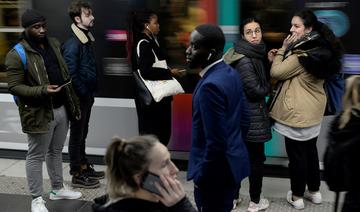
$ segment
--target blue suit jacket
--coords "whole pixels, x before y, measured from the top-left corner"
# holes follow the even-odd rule
[[[209,69],[198,83],[193,93],[192,114],[192,146],[190,152],[187,178],[189,180],[193,179],[195,184],[201,177],[211,177],[211,175],[222,170],[225,164],[220,161],[227,161],[232,172],[235,183],[241,182],[241,180],[249,175],[250,168],[247,150],[244,142],[249,126],[249,113],[246,100],[244,93],[240,76],[233,68],[221,61]]]

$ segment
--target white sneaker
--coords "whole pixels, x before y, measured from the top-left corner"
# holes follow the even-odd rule
[[[304,198],[305,198],[309,200],[313,203],[316,204],[320,204],[322,201],[322,196],[320,192],[319,191],[315,192],[311,192],[307,190],[306,190],[304,194]]]
[[[237,198],[239,199],[234,199],[233,202],[233,206],[232,210],[235,210],[240,204],[242,200],[241,198]]]
[[[67,186],[63,185],[65,186],[59,190],[54,190],[50,191],[49,199],[52,200],[69,199],[77,199],[81,197],[82,196],[81,192],[74,191],[70,190]]]
[[[47,207],[46,209],[45,204],[46,202],[42,199],[41,195],[40,197],[38,197],[32,200],[31,205],[31,212],[48,212]]]
[[[292,191],[289,191],[287,194],[287,198],[286,198],[289,204],[291,204],[295,209],[300,210],[305,208],[305,207],[304,203],[303,198],[297,199],[296,201],[292,200]]]
[[[269,206],[269,201],[267,199],[263,198],[261,198],[259,202],[259,203],[255,204],[257,203],[250,201],[247,211],[250,212],[256,212],[267,209]]]

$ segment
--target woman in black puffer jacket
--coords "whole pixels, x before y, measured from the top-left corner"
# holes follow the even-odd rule
[[[249,178],[250,182],[250,195],[251,201],[249,205],[248,211],[257,211],[265,209],[269,206],[268,200],[260,197],[262,185],[263,171],[264,162],[266,159],[264,151],[264,142],[271,140],[271,128],[268,113],[266,106],[265,97],[269,93],[270,85],[268,78],[269,75],[267,67],[265,63],[266,47],[262,39],[262,32],[260,22],[254,18],[249,18],[244,20],[240,27],[240,32],[242,37],[224,56],[224,60],[235,68],[240,74],[243,84],[245,94],[247,98],[250,111],[250,127],[247,135],[246,144],[248,149],[251,165],[251,174]],[[236,200],[234,200],[234,208],[236,204]]]

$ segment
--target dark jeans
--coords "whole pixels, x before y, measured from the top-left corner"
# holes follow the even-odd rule
[[[345,200],[343,205],[342,212],[359,212],[360,210],[360,191],[350,191],[346,193]]]
[[[235,191],[236,186],[234,180],[230,167],[227,162],[223,162],[223,166],[218,166],[217,170],[204,176],[200,177],[198,184],[194,184],[194,196],[195,202],[199,212],[229,212],[232,210]]]
[[[86,139],[88,132],[90,115],[91,113],[91,109],[94,103],[94,97],[85,97],[87,98],[81,97],[83,98],[79,98],[80,102],[81,116],[81,120],[72,120],[70,124],[70,130],[69,149],[68,147],[70,162],[70,174],[73,174],[81,170],[81,165],[88,163],[85,150],[86,144]]]
[[[257,203],[260,201],[260,197],[261,193],[263,177],[264,167],[264,163],[266,159],[266,157],[264,151],[264,145],[266,145],[262,142],[245,142],[248,151],[250,162],[251,168],[251,172],[249,178],[249,190],[251,201]],[[236,200],[239,196],[240,185],[237,185],[236,194],[235,193],[235,198]]]
[[[136,98],[135,99],[136,106],[138,118],[138,126],[140,135],[147,134],[152,134],[158,137],[159,141],[166,146],[169,142],[171,134],[171,103],[172,97],[167,97],[158,102],[154,102],[147,106],[143,104]]]
[[[317,141],[317,137],[306,141],[298,141],[285,137],[285,145],[289,161],[289,168],[291,188],[293,195],[297,196],[302,197],[305,191],[306,185],[308,186],[308,191],[318,191],[320,186],[320,176],[319,161],[316,143]]]

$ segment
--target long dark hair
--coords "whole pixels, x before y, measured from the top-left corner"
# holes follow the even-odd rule
[[[297,16],[301,18],[305,27],[307,28],[312,27],[313,30],[318,32],[320,35],[322,37],[327,41],[330,46],[333,53],[336,58],[341,58],[344,53],[344,48],[340,41],[335,35],[331,29],[326,25],[319,21],[318,20],[316,16],[312,11],[308,9],[304,9],[294,14],[294,16]]]
[[[143,32],[145,28],[145,24],[150,23],[152,17],[156,15],[156,13],[150,10],[146,9],[144,10],[140,10],[131,12],[130,17],[129,27],[128,34],[128,47],[127,45],[128,53],[128,58],[131,63],[134,64],[136,60],[136,57],[134,56],[134,52],[136,52],[136,45],[143,35]]]

